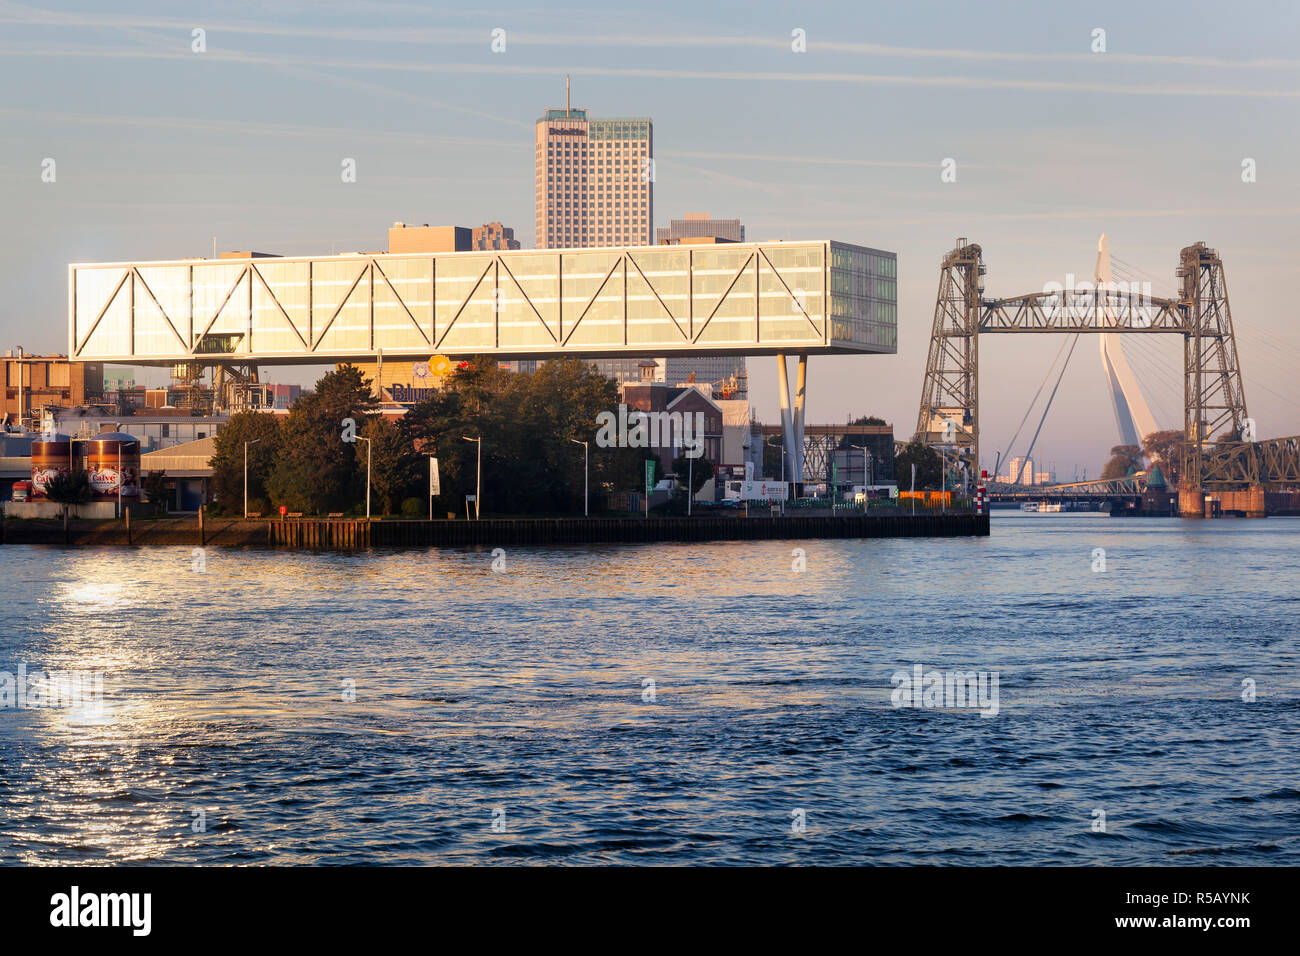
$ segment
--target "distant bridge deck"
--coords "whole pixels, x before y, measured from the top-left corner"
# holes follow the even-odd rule
[[[992,501],[1099,501],[1139,497],[1145,492],[1147,472],[1141,471],[1120,479],[1087,481],[1046,485],[1018,485],[1002,483],[991,483],[986,486],[986,497]]]

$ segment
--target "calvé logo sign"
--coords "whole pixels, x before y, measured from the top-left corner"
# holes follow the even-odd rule
[[[94,492],[98,494],[109,494],[116,493],[118,489],[118,473],[115,468],[92,470],[89,475],[89,481]]]

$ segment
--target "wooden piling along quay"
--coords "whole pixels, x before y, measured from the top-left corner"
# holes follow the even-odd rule
[[[367,521],[359,519],[294,519],[269,521],[269,542],[276,546],[311,549],[363,549],[373,547],[546,545],[563,544],[784,539],[985,536],[989,535],[989,515],[961,514],[886,515],[795,515],[779,517],[657,517],[507,519],[407,521]]]
[[[365,549],[371,547],[371,529],[382,524],[361,519],[279,519],[268,522],[268,540],[272,545],[296,548],[318,550],[351,549]]]

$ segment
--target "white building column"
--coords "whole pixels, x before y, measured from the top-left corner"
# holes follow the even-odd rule
[[[794,406],[794,425],[792,441],[794,450],[793,459],[794,464],[793,473],[795,483],[802,484],[804,476],[804,446],[805,400],[808,357],[806,353],[799,353]]]
[[[794,458],[793,449],[793,426],[790,399],[788,373],[785,353],[778,353],[776,357],[778,365],[778,387],[781,415],[782,437],[784,452],[782,459],[782,471],[781,480],[792,480]]]

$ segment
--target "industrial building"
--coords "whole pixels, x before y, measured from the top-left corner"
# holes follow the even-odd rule
[[[1,424],[6,428],[38,427],[43,408],[73,406],[102,401],[104,365],[99,362],[70,361],[67,355],[42,356],[26,354],[19,348],[7,350],[3,360],[4,392]]]

